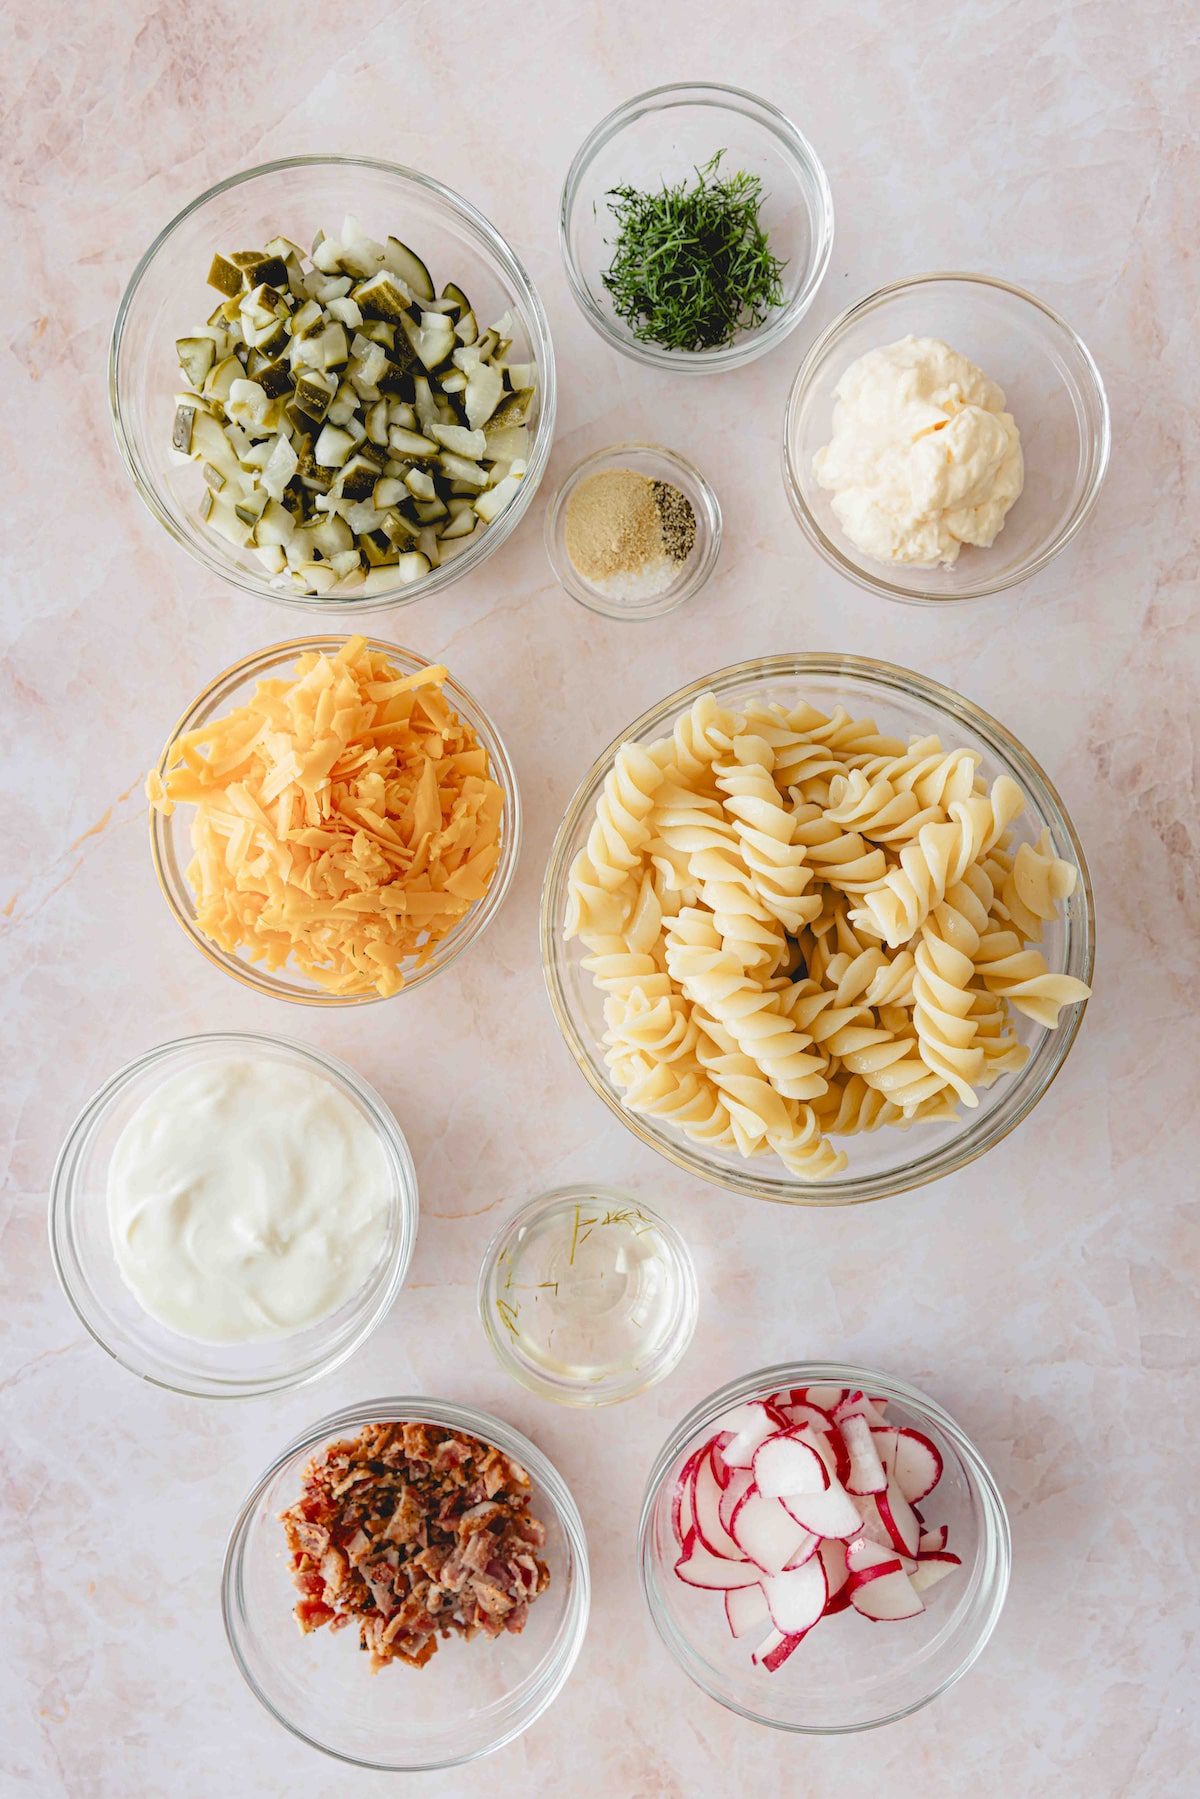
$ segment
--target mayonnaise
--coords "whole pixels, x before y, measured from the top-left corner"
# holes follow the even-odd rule
[[[294,1333],[330,1314],[364,1284],[383,1250],[388,1231],[390,1176],[385,1150],[370,1122],[330,1078],[290,1061],[233,1057],[205,1062],[165,1079],[142,1103],[122,1130],[109,1164],[107,1194],[110,1231],[120,1275],[148,1314],[182,1336],[213,1344],[247,1343]]]
[[[924,567],[954,564],[963,543],[985,548],[993,543],[1023,486],[1024,472],[1019,430],[1005,407],[1005,393],[974,364],[940,340],[911,336],[866,353],[849,366],[837,384],[831,442],[813,458],[818,485],[833,492],[832,510],[850,541],[872,559]]]

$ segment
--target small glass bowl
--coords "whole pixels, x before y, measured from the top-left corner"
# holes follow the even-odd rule
[[[152,1385],[204,1398],[240,1398],[276,1392],[303,1384],[331,1371],[356,1351],[388,1311],[404,1282],[416,1239],[419,1206],[416,1173],[404,1134],[382,1099],[351,1067],[318,1050],[266,1035],[236,1032],[198,1035],[159,1045],[115,1073],[91,1098],[67,1134],[51,1182],[49,1214],[50,1253],[62,1288],[85,1329],[120,1365]],[[118,1138],[135,1111],[165,1079],[201,1064],[233,1055],[264,1061],[287,1061],[331,1080],[372,1126],[391,1170],[392,1186],[388,1233],[375,1268],[361,1290],[329,1317],[287,1337],[240,1345],[206,1345],[174,1333],[147,1314],[121,1276],[110,1239],[106,1191],[108,1166]]]
[[[557,1469],[528,1439],[485,1411],[424,1397],[399,1396],[362,1402],[321,1419],[276,1456],[247,1497],[230,1534],[223,1571],[222,1602],[226,1633],[236,1664],[252,1691],[276,1721],[309,1745],[350,1764],[398,1773],[461,1766],[499,1748],[523,1732],[549,1707],[570,1675],[586,1633],[590,1594],[587,1543],[577,1506]],[[552,1582],[530,1607],[524,1632],[488,1640],[442,1642],[431,1661],[419,1672],[398,1664],[370,1676],[353,1628],[300,1635],[291,1612],[297,1596],[291,1582],[279,1513],[296,1500],[307,1461],[326,1443],[384,1421],[424,1422],[472,1434],[516,1459],[533,1478],[532,1510],[548,1528],[544,1555]]]
[[[1090,982],[1093,967],[1095,926],[1090,880],[1081,844],[1060,798],[1040,765],[1004,726],[965,698],[914,671],[866,658],[824,653],[748,660],[691,683],[641,715],[602,752],[575,792],[552,847],[541,895],[540,930],[544,972],[552,1010],[571,1053],[591,1086],[632,1133],[689,1173],[737,1193],[793,1204],[826,1206],[880,1199],[959,1171],[1009,1134],[1045,1095],[1063,1064],[1081,1025],[1084,1005],[1067,1007],[1057,1028],[1048,1032],[1016,1014],[1012,1026],[1031,1052],[1025,1066],[980,1093],[978,1107],[949,1121],[925,1121],[910,1131],[886,1128],[844,1139],[850,1165],[843,1173],[816,1183],[802,1183],[771,1157],[746,1158],[694,1142],[652,1115],[630,1112],[610,1079],[604,1056],[603,995],[581,964],[587,951],[563,938],[571,865],[591,832],[598,798],[619,746],[632,740],[646,744],[670,734],[676,719],[707,691],[735,710],[751,699],[790,706],[806,699],[830,714],[839,703],[856,717],[873,716],[882,731],[908,737],[939,733],[945,746],[963,746],[980,754],[980,772],[989,782],[1003,773],[1016,780],[1026,797],[1026,810],[1017,827],[1022,839],[1048,829],[1059,856],[1073,862],[1079,873],[1075,891],[1046,930],[1041,947],[1050,968]]]
[[[545,514],[545,538],[547,553],[558,582],[572,598],[593,611],[615,619],[645,620],[665,615],[696,595],[708,580],[718,560],[722,535],[722,517],[716,494],[703,475],[680,455],[662,446],[630,442],[609,446],[584,459],[563,479]],[[596,587],[575,567],[566,547],[566,512],[572,494],[582,480],[603,470],[626,469],[677,487],[691,503],[696,523],[696,541],[674,580],[660,592],[648,596],[621,598]]]
[[[316,155],[284,159],[234,174],[199,196],[164,227],[141,259],[122,295],[109,354],[109,393],[117,445],[140,497],[171,536],[210,572],[248,594],[305,610],[371,612],[392,609],[443,590],[480,565],[511,534],[529,507],[546,467],[552,443],[556,403],[553,349],[545,311],[527,272],[504,239],[473,205],[429,176],[399,165],[365,157]],[[239,550],[206,525],[198,513],[203,484],[198,468],[171,457],[173,396],[185,383],[174,356],[174,340],[208,317],[221,297],[205,283],[212,255],[285,234],[307,247],[318,228],[337,230],[345,214],[353,214],[376,236],[399,235],[427,260],[439,285],[454,280],[467,290],[484,323],[511,309],[517,322],[517,346],[536,367],[537,400],[526,475],[512,501],[492,524],[463,540],[463,548],[419,580],[360,598],[352,592],[307,596],[279,589],[251,553]]]
[[[539,1397],[575,1407],[599,1407],[628,1399],[656,1384],[674,1369],[690,1344],[698,1314],[698,1292],[692,1257],[676,1229],[643,1202],[610,1188],[582,1184],[552,1190],[536,1198],[507,1218],[488,1245],[481,1267],[476,1295],[483,1328],[499,1363],[510,1376]],[[605,1356],[602,1342],[597,1345],[595,1367],[587,1375],[564,1368],[555,1373],[523,1341],[519,1323],[523,1304],[511,1282],[512,1258],[539,1225],[562,1214],[562,1234],[573,1247],[574,1233],[596,1225],[595,1210],[603,1214],[634,1212],[637,1234],[654,1234],[660,1249],[660,1276],[664,1290],[663,1318],[654,1341],[632,1360]],[[555,1272],[548,1259],[545,1272]]]
[[[560,202],[560,243],[569,284],[587,320],[608,343],[625,355],[653,367],[693,373],[711,373],[742,366],[779,345],[808,310],[827,269],[833,243],[833,202],[825,172],[809,142],[779,109],[748,92],[726,85],[681,83],[660,87],[638,95],[605,117],[587,137],[570,166]],[[639,341],[615,312],[601,276],[611,259],[609,190],[626,183],[648,191],[690,176],[721,149],[723,170],[761,176],[764,191],[760,216],[774,254],[783,259],[784,302],[759,325],[742,333],[727,347],[696,352],[678,351]]]
[[[240,954],[230,954],[211,941],[198,927],[193,893],[185,873],[191,857],[190,828],[194,807],[181,803],[169,816],[149,807],[150,852],[159,886],[177,922],[209,961],[242,984],[269,997],[317,1007],[371,1005],[384,997],[377,993],[333,995],[290,966],[274,974]],[[471,725],[488,755],[491,774],[504,791],[500,857],[485,895],[438,945],[432,956],[418,968],[413,957],[400,966],[405,972],[404,994],[433,978],[484,931],[501,906],[517,867],[521,832],[521,806],[515,770],[495,724],[467,691],[448,675],[443,688],[456,712]],[[314,636],[290,640],[253,653],[217,676],[184,712],[170,733],[156,768],[164,776],[172,746],[181,735],[248,701],[260,681],[288,676],[298,658],[310,650],[334,654],[349,640],[346,636]],[[414,672],[428,665],[430,659],[394,644],[368,639],[370,649],[383,652],[404,672]]]
[[[1108,467],[1111,438],[1109,409],[1103,381],[1090,352],[1066,322],[1036,297],[1000,279],[975,274],[933,273],[888,285],[852,306],[824,331],[805,357],[792,386],[785,415],[783,445],[784,479],[791,507],[807,538],[831,565],[864,589],[887,598],[917,604],[979,599],[1025,582],[1048,564],[1076,535],[1092,511]],[[813,456],[830,440],[836,385],[850,364],[869,351],[910,335],[938,337],[969,358],[1001,387],[1020,432],[1025,464],[1025,485],[991,548],[964,547],[952,567],[931,569],[879,562],[864,555],[844,534],[832,511],[832,495],[816,483]]]
[[[867,1369],[833,1363],[804,1363],[766,1368],[727,1385],[694,1408],[672,1433],[654,1464],[645,1493],[639,1527],[638,1556],[643,1590],[655,1628],[680,1667],[708,1696],[752,1722],[803,1734],[836,1734],[869,1729],[908,1716],[944,1692],[971,1667],[992,1634],[1004,1604],[1010,1575],[1011,1541],[1004,1504],[986,1464],[961,1429],[936,1402],[905,1382]],[[888,1401],[888,1421],[921,1429],[942,1453],[945,1472],[926,1504],[929,1525],[949,1525],[949,1547],[964,1565],[928,1593],[927,1610],[914,1619],[877,1626],[850,1610],[821,1622],[780,1669],[770,1674],[751,1665],[749,1639],[732,1639],[719,1594],[689,1587],[673,1572],[679,1553],[671,1519],[673,1488],[688,1453],[712,1435],[722,1414],[737,1404],[778,1390],[825,1383],[860,1389]]]

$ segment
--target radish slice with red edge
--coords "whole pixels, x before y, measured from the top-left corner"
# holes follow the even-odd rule
[[[943,1524],[935,1529],[923,1532],[918,1543],[918,1554],[938,1553],[947,1550],[949,1532],[947,1526]]]
[[[885,1563],[852,1576],[850,1602],[854,1609],[874,1621],[899,1621],[919,1615],[925,1608],[920,1596],[914,1591],[911,1581],[897,1563]]]
[[[714,1475],[719,1486],[726,1487],[732,1471],[725,1462],[723,1452],[730,1439],[730,1433],[720,1432],[711,1440],[708,1449]]]
[[[921,1531],[920,1523],[911,1506],[905,1498],[894,1478],[891,1478],[884,1492],[873,1496],[882,1523],[896,1549],[911,1557],[916,1557]]]
[[[834,1428],[832,1417],[829,1413],[808,1401],[783,1405],[779,1409],[791,1427],[809,1426],[816,1432],[827,1433]]]
[[[747,1561],[712,1555],[693,1531],[685,1541],[683,1553],[675,1565],[675,1573],[685,1584],[708,1590],[724,1591],[731,1588],[758,1585],[761,1572]]]
[[[696,1468],[701,1458],[709,1453],[706,1445],[692,1453],[685,1461],[677,1477],[672,1496],[671,1516],[673,1533],[681,1549],[695,1522],[692,1496]]]
[[[802,1639],[802,1634],[787,1636],[774,1629],[753,1653],[752,1658],[755,1665],[769,1672],[775,1672],[788,1658],[794,1651]]]
[[[876,1449],[870,1424],[863,1414],[853,1414],[844,1418],[840,1427],[840,1434],[848,1455],[850,1465],[844,1484],[850,1493],[858,1495],[876,1494],[887,1490],[887,1476]]]
[[[762,1584],[773,1626],[785,1635],[801,1635],[813,1627],[824,1613],[828,1596],[827,1585],[823,1562],[819,1556],[814,1555],[800,1566],[764,1580]]]
[[[727,1469],[748,1469],[752,1465],[754,1453],[762,1442],[787,1425],[781,1414],[764,1402],[754,1401],[736,1409],[723,1419],[723,1428],[728,1430],[736,1420],[729,1442],[721,1449],[722,1459]]]
[[[739,1560],[744,1559],[736,1541],[722,1522],[721,1507],[723,1492],[717,1481],[710,1456],[705,1456],[698,1464],[694,1478],[692,1501],[695,1531],[703,1545],[714,1555]]]
[[[934,1585],[962,1565],[961,1560],[957,1555],[947,1552],[931,1552],[918,1558],[917,1565],[908,1577],[915,1591],[919,1593]]]
[[[896,1482],[906,1501],[914,1505],[932,1492],[941,1478],[943,1471],[943,1461],[940,1453],[930,1439],[922,1433],[906,1427],[898,1429],[892,1471]]]
[[[827,1591],[826,1616],[846,1608],[849,1603],[849,1595],[846,1590],[848,1579],[847,1559],[843,1543],[837,1540],[821,1540],[819,1554],[825,1570]]]
[[[718,1508],[719,1521],[726,1531],[730,1533],[733,1513],[738,1503],[745,1493],[754,1483],[752,1473],[747,1470],[735,1470],[730,1473],[729,1481],[721,1493]]]
[[[756,1585],[726,1590],[724,1602],[727,1620],[731,1634],[736,1639],[757,1632],[761,1633],[772,1625],[766,1595],[760,1583]]]
[[[739,1548],[762,1573],[772,1575],[782,1572],[804,1546],[809,1532],[788,1513],[779,1499],[764,1498],[753,1486],[740,1500],[731,1520],[731,1533]]]
[[[911,1575],[918,1565],[916,1560],[899,1553],[893,1548],[879,1543],[865,1536],[849,1539],[845,1546],[844,1561],[848,1575],[855,1575],[887,1563],[897,1562],[905,1573]]]
[[[833,1482],[825,1492],[789,1496],[779,1501],[795,1521],[809,1531],[823,1538],[849,1538],[860,1533],[862,1529],[862,1519],[855,1502],[840,1484]]]
[[[824,1491],[830,1485],[830,1476],[823,1459],[816,1449],[791,1432],[780,1432],[761,1443],[755,1453],[753,1464],[753,1479],[760,1493],[767,1498],[778,1498],[788,1495]]]
[[[799,1403],[804,1401],[831,1413],[846,1397],[847,1389],[827,1384],[819,1384],[800,1389],[794,1389],[792,1403]]]
[[[897,1428],[892,1426],[872,1426],[872,1436],[875,1442],[876,1451],[886,1473],[890,1476],[894,1471],[898,1433]]]

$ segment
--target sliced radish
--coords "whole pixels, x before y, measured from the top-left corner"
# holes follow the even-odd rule
[[[856,1611],[875,1621],[898,1621],[916,1616],[926,1608],[898,1563],[884,1563],[853,1576],[850,1602]]]
[[[772,1623],[766,1595],[760,1583],[756,1585],[726,1590],[724,1601],[728,1625],[734,1638],[740,1638],[752,1633],[765,1631]]]
[[[741,1552],[766,1575],[776,1575],[783,1571],[805,1545],[808,1530],[787,1511],[779,1499],[763,1497],[753,1486],[740,1500],[731,1520],[731,1533]]]
[[[736,1560],[743,1559],[742,1552],[721,1519],[721,1505],[723,1490],[717,1482],[710,1456],[705,1456],[697,1466],[693,1484],[692,1504],[696,1534],[710,1553]]]
[[[862,1519],[862,1536],[895,1553],[895,1546],[891,1536],[880,1516],[877,1502],[877,1495],[856,1496],[856,1503]]]
[[[886,1398],[879,1396],[869,1396],[872,1404],[881,1417],[886,1414],[886,1410],[889,1402]]]
[[[733,1513],[737,1504],[750,1486],[754,1484],[752,1472],[746,1470],[733,1470],[730,1474],[728,1483],[721,1493],[718,1506],[718,1518],[726,1533],[730,1532]]]
[[[949,1552],[931,1552],[919,1558],[915,1570],[908,1576],[915,1591],[921,1592],[932,1586],[961,1566],[961,1558]]]
[[[672,1497],[672,1527],[677,1541],[681,1548],[688,1534],[695,1526],[693,1495],[695,1475],[700,1460],[708,1454],[709,1446],[705,1444],[686,1459],[677,1477]]]
[[[824,1540],[820,1543],[819,1554],[826,1574],[827,1592],[826,1615],[831,1615],[846,1608],[849,1603],[849,1594],[847,1590],[848,1572],[845,1551],[842,1542],[835,1540]]]
[[[823,1539],[812,1533],[806,1532],[799,1546],[790,1556],[784,1572],[795,1570],[818,1552]]]
[[[941,1552],[947,1549],[949,1532],[947,1526],[943,1524],[935,1529],[923,1532],[919,1539],[918,1546],[918,1555]]]
[[[675,1572],[685,1584],[709,1590],[727,1590],[731,1588],[758,1585],[760,1571],[747,1561],[712,1555],[694,1531],[685,1540],[683,1553],[675,1565]]]
[[[905,1573],[911,1575],[918,1565],[916,1560],[898,1552],[889,1545],[884,1545],[864,1535],[849,1540],[845,1546],[844,1559],[848,1575],[856,1575],[869,1569],[893,1562],[897,1562]]]
[[[898,1431],[896,1427],[888,1426],[872,1426],[872,1434],[878,1456],[886,1473],[890,1476],[894,1471]]]
[[[804,1401],[830,1413],[846,1398],[847,1388],[818,1384],[802,1389],[794,1389],[792,1403],[800,1403]]]
[[[849,1458],[850,1467],[844,1484],[850,1493],[858,1495],[876,1494],[887,1490],[887,1477],[876,1449],[871,1428],[865,1415],[853,1414],[844,1418],[840,1427],[840,1434]]]
[[[801,1401],[783,1405],[779,1409],[791,1427],[804,1426],[811,1427],[815,1432],[826,1433],[833,1429],[833,1420],[829,1413],[807,1401]]]
[[[755,1665],[773,1673],[788,1659],[802,1639],[800,1634],[788,1636],[774,1629],[752,1654],[752,1660]]]
[[[820,1430],[803,1425],[794,1428],[793,1433],[799,1441],[804,1442],[820,1456],[832,1478],[844,1485],[846,1475],[849,1471],[849,1458],[839,1432],[835,1430]]]
[[[767,1397],[766,1403],[778,1410],[783,1411],[790,1405],[804,1403],[806,1389],[802,1388],[784,1389],[772,1394]]]
[[[723,1451],[730,1439],[728,1433],[719,1433],[711,1441],[708,1451],[713,1473],[719,1486],[723,1488],[727,1485],[732,1471],[724,1461]]]
[[[825,1492],[789,1496],[780,1502],[795,1521],[806,1529],[823,1538],[847,1538],[861,1533],[863,1525],[856,1503],[839,1483],[833,1482]]]
[[[824,1565],[820,1557],[814,1555],[800,1566],[766,1579],[762,1584],[773,1626],[785,1635],[799,1635],[810,1629],[820,1618],[825,1610],[828,1594]]]
[[[823,1459],[816,1449],[789,1431],[767,1438],[756,1450],[753,1463],[753,1479],[763,1497],[778,1498],[788,1495],[823,1491],[830,1485],[830,1476]]]
[[[722,1460],[728,1469],[749,1469],[752,1465],[754,1454],[761,1443],[781,1429],[786,1429],[786,1423],[781,1414],[765,1402],[754,1400],[726,1415],[722,1422],[723,1428],[731,1431],[730,1440],[721,1449]]]
[[[860,1390],[850,1391],[834,1410],[832,1414],[834,1425],[839,1425],[852,1416],[863,1416],[870,1425],[882,1426],[884,1422],[883,1416],[877,1410],[873,1402]]]
[[[921,1533],[920,1522],[893,1477],[889,1481],[885,1492],[873,1496],[882,1523],[896,1549],[909,1556],[916,1556]]]
[[[892,1473],[906,1501],[913,1505],[931,1493],[941,1478],[943,1471],[943,1459],[933,1442],[922,1433],[903,1426],[898,1430]]]

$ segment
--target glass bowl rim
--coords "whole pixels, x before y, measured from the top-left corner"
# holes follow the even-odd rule
[[[559,210],[559,244],[569,287],[586,321],[613,348],[644,365],[690,374],[715,373],[742,366],[771,350],[788,336],[809,309],[825,277],[831,257],[835,227],[834,201],[826,171],[810,141],[781,108],[751,91],[731,84],[699,81],[666,83],[639,93],[606,113],[587,135],[572,159],[562,188]],[[629,124],[646,112],[658,112],[689,103],[710,105],[719,110],[735,111],[769,131],[783,147],[791,164],[801,166],[815,187],[818,219],[806,272],[795,296],[775,316],[720,350],[700,352],[672,351],[620,334],[592,299],[570,244],[570,223],[581,184],[597,153]]]
[[[612,1183],[571,1182],[541,1191],[506,1216],[493,1233],[482,1255],[476,1285],[476,1302],[482,1328],[499,1366],[515,1381],[537,1397],[575,1409],[596,1410],[624,1402],[652,1388],[676,1369],[689,1349],[699,1316],[699,1289],[693,1256],[680,1230],[655,1207]],[[501,1251],[517,1228],[532,1221],[555,1203],[572,1198],[615,1198],[630,1203],[652,1220],[670,1249],[675,1289],[674,1319],[663,1357],[599,1397],[590,1397],[588,1388],[565,1379],[559,1384],[515,1358],[507,1335],[495,1328],[491,1316],[492,1285]]]
[[[671,1431],[654,1461],[645,1486],[638,1524],[637,1550],[639,1578],[645,1603],[657,1633],[679,1669],[713,1701],[753,1723],[799,1735],[846,1735],[884,1726],[917,1712],[950,1688],[971,1668],[991,1638],[1006,1601],[1012,1562],[1011,1530],[1004,1501],[994,1476],[977,1448],[956,1420],[925,1392],[903,1379],[855,1364],[813,1361],[773,1364],[726,1383],[697,1403]],[[656,1590],[651,1524],[662,1483],[683,1446],[731,1405],[758,1394],[788,1387],[832,1383],[880,1394],[934,1425],[952,1443],[980,1505],[983,1538],[997,1558],[993,1591],[968,1650],[957,1668],[922,1697],[876,1718],[843,1725],[803,1725],[766,1717],[717,1692],[681,1659],[666,1628]]]
[[[783,477],[789,505],[807,540],[828,564],[865,591],[906,604],[941,607],[970,603],[1022,586],[1043,570],[1076,536],[1092,513],[1107,475],[1112,445],[1111,412],[1104,380],[1089,347],[1062,315],[1028,290],[997,276],[967,271],[939,270],[902,278],[875,289],[845,308],[817,337],[807,351],[790,386],[784,412],[782,442]],[[1031,306],[1064,336],[1086,373],[1099,414],[1098,425],[1087,429],[1091,468],[1086,487],[1065,525],[1025,566],[1007,575],[974,582],[962,592],[939,594],[909,591],[860,565],[821,528],[804,495],[794,445],[796,417],[823,363],[853,325],[893,299],[935,283],[955,283],[991,289]]]
[[[960,1172],[1010,1134],[1045,1096],[1060,1073],[1081,1026],[1088,1001],[1073,1006],[1052,1035],[1056,1048],[1042,1085],[1027,1091],[1001,1128],[970,1143],[970,1125],[941,1150],[907,1162],[886,1175],[852,1177],[847,1182],[794,1183],[786,1193],[767,1189],[752,1173],[753,1163],[710,1170],[685,1139],[652,1130],[641,1116],[628,1110],[597,1069],[596,1059],[573,1020],[561,973],[561,919],[553,914],[554,892],[569,872],[569,841],[623,744],[666,726],[704,692],[720,692],[749,680],[800,679],[809,674],[866,679],[931,704],[951,718],[961,716],[969,728],[989,743],[1002,762],[1014,764],[1027,792],[1050,822],[1060,855],[1068,844],[1077,869],[1082,904],[1084,957],[1075,973],[1090,985],[1094,971],[1096,924],[1092,884],[1086,858],[1073,822],[1053,783],[1032,754],[1001,722],[961,694],[919,672],[873,658],[830,652],[811,652],[750,658],[700,677],[645,710],[606,746],[577,784],[552,843],[543,879],[539,905],[539,938],[546,989],[563,1041],[593,1090],[636,1137],[690,1175],[732,1192],[781,1204],[826,1207],[874,1202]],[[1002,1100],[986,1117],[994,1118],[1006,1103]],[[1007,1091],[1016,1092],[1022,1070]]]
[[[553,1703],[573,1670],[586,1635],[590,1608],[590,1569],[586,1534],[579,1508],[566,1481],[550,1458],[525,1434],[483,1408],[421,1395],[394,1395],[361,1401],[336,1409],[292,1438],[253,1484],[240,1506],[227,1539],[221,1578],[221,1608],[226,1641],[242,1679],[270,1716],[298,1739],[340,1763],[391,1772],[423,1772],[465,1765],[489,1754],[523,1734]],[[243,1558],[258,1505],[270,1484],[294,1457],[311,1454],[321,1443],[373,1422],[427,1422],[468,1433],[514,1457],[531,1474],[537,1491],[546,1494],[571,1550],[572,1573],[565,1592],[561,1640],[528,1713],[486,1746],[433,1762],[378,1761],[346,1753],[322,1742],[285,1715],[262,1689],[242,1649],[234,1601]]]
[[[295,1390],[335,1370],[361,1348],[388,1313],[403,1288],[415,1248],[419,1219],[419,1184],[410,1145],[394,1113],[374,1087],[356,1069],[324,1049],[264,1031],[223,1030],[187,1034],[158,1043],[113,1071],[87,1099],[64,1135],[50,1180],[47,1215],[50,1256],[59,1285],[76,1317],[93,1341],[124,1370],[157,1389],[203,1400],[242,1400]],[[385,1138],[400,1170],[398,1239],[389,1274],[360,1323],[333,1352],[317,1356],[297,1370],[265,1380],[206,1378],[188,1383],[147,1372],[111,1345],[81,1304],[64,1249],[64,1237],[74,1240],[67,1201],[73,1196],[78,1158],[90,1133],[109,1107],[139,1076],[182,1051],[217,1042],[234,1046],[245,1044],[298,1054],[346,1085],[366,1109],[375,1128]],[[72,1248],[71,1265],[80,1261]]]
[[[723,539],[723,516],[717,493],[701,470],[680,453],[666,445],[643,440],[623,440],[602,446],[573,465],[558,484],[546,508],[543,527],[546,554],[558,583],[569,597],[596,614],[620,622],[640,623],[660,619],[697,595],[708,582],[717,564]],[[694,482],[701,502],[697,517],[697,537],[703,529],[706,539],[690,576],[669,600],[659,595],[626,604],[603,595],[576,572],[564,547],[560,557],[556,540],[559,521],[576,486],[587,474],[621,455],[653,456]]]
[[[234,173],[204,190],[173,215],[139,258],[119,303],[109,343],[107,381],[112,428],[121,460],[144,504],[177,544],[215,577],[256,598],[318,616],[337,612],[363,614],[397,609],[445,589],[473,570],[510,535],[532,502],[552,452],[557,400],[555,361],[548,316],[532,278],[510,244],[473,203],[437,179],[406,165],[363,155],[314,153],[274,159]],[[538,370],[538,414],[534,424],[526,474],[510,505],[465,549],[417,581],[356,599],[353,594],[304,596],[270,589],[268,583],[220,553],[207,554],[201,542],[182,532],[158,498],[157,484],[135,455],[122,413],[119,376],[128,318],[143,278],[176,229],[211,201],[254,179],[312,167],[366,169],[417,187],[453,212],[498,263],[532,325],[530,351]]]
[[[519,860],[522,832],[522,808],[516,771],[505,742],[489,711],[448,670],[442,687],[450,696],[463,700],[484,722],[493,742],[485,746],[504,794],[504,814],[511,816],[511,831],[502,839],[500,858],[485,894],[459,922],[465,927],[448,955],[439,960],[436,954],[410,975],[397,993],[334,995],[315,987],[311,993],[280,992],[267,984],[256,963],[245,962],[219,949],[189,923],[179,906],[166,873],[165,844],[171,821],[152,806],[147,807],[152,862],[158,885],[175,920],[190,941],[216,967],[251,990],[270,999],[323,1009],[363,1006],[400,998],[447,968],[467,948],[475,942],[500,909],[513,880]],[[255,669],[285,655],[297,658],[311,650],[330,652],[361,635],[369,648],[409,659],[414,667],[442,666],[408,647],[353,631],[344,633],[324,633],[284,640],[249,653],[214,676],[187,706],[174,724],[156,761],[155,773],[164,776],[170,749],[210,702],[252,676]]]

